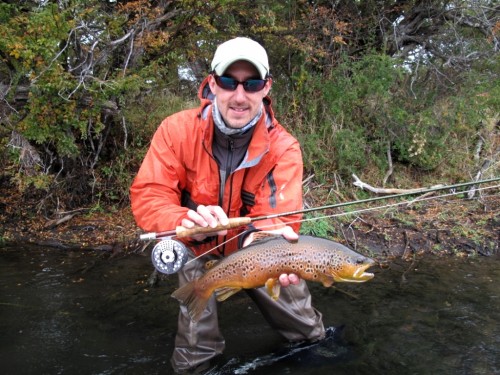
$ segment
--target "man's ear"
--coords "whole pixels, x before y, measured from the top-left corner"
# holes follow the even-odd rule
[[[266,84],[265,89],[266,90],[265,95],[269,95],[268,94],[271,90],[273,82],[272,78],[268,78],[268,80]]]
[[[213,94],[215,95],[216,84],[215,79],[212,73],[211,75],[210,73],[209,77],[209,81],[208,79],[209,86]]]

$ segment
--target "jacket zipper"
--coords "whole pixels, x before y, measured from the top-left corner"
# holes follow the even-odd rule
[[[223,201],[225,190],[226,179],[228,178],[228,173],[230,170],[232,163],[234,148],[234,142],[231,138],[228,142],[228,156],[225,161],[225,164],[219,167],[220,182],[219,197],[219,206],[223,208]],[[229,174],[230,182],[230,192],[228,206],[228,210],[227,214],[229,215],[229,211],[231,206],[232,194],[233,174]],[[221,255],[224,256],[225,250],[225,245],[221,246],[223,247],[218,247],[218,250]],[[225,236],[223,242],[226,243],[226,238]]]
[[[228,172],[230,172],[230,168],[232,164],[233,155],[234,149],[234,140],[230,139],[228,142],[228,149],[229,151],[226,159],[224,164],[219,167],[220,182],[219,197],[218,202],[219,200],[219,206],[223,207],[223,201],[225,190],[225,184],[228,177]]]

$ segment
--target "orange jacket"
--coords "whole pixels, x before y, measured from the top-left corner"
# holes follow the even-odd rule
[[[196,109],[185,110],[170,116],[163,120],[153,137],[151,144],[130,190],[132,210],[138,226],[146,231],[159,232],[175,228],[187,214],[189,208],[196,210],[196,205],[221,205],[229,217],[249,216],[254,217],[302,209],[302,176],[303,170],[302,157],[299,143],[275,119],[269,98],[264,99],[265,113],[257,123],[246,156],[238,168],[226,181],[222,205],[218,201],[220,189],[218,164],[212,155],[212,142],[215,126],[212,119],[211,102],[204,93],[209,93],[207,79],[200,86],[199,97],[202,105]],[[207,242],[201,244],[185,240],[197,256],[229,239],[229,242],[218,248],[219,252],[227,255],[238,248],[238,240],[233,237],[246,228],[231,229],[225,238],[216,235]],[[297,223],[302,215],[292,215],[284,217],[253,222],[253,227],[270,230],[277,229],[271,224],[289,223],[297,233],[301,224]]]

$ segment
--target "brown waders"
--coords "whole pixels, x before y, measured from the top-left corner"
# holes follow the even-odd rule
[[[249,295],[259,308],[270,325],[280,333],[287,340],[293,342],[305,340],[312,341],[322,339],[325,334],[321,313],[311,306],[311,296],[305,282],[301,280],[300,284],[282,288],[279,299],[275,301],[269,296],[264,288],[246,290]],[[178,374],[197,367],[223,352],[225,345],[225,341],[220,332],[218,322],[216,301],[213,295],[197,324],[192,322],[185,307],[181,305],[178,321],[178,329],[175,341],[175,348],[171,360],[172,367]],[[211,259],[210,255],[205,257],[189,262],[179,271],[179,285],[183,285],[188,282],[203,275],[205,262]],[[190,260],[195,256],[190,252]]]

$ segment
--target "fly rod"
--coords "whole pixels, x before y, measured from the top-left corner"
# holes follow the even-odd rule
[[[181,226],[177,226],[176,229],[159,232],[151,232],[140,235],[140,240],[153,240],[165,237],[174,236],[180,238],[192,236],[196,234],[211,233],[247,225],[257,221],[271,219],[299,214],[303,214],[323,210],[349,206],[389,199],[399,198],[449,189],[454,189],[492,182],[499,181],[500,177],[463,183],[459,183],[450,185],[425,188],[415,191],[370,198],[361,200],[345,202],[303,209],[273,214],[265,215],[254,217],[242,217],[230,218],[228,225],[218,225],[215,227],[206,227],[196,226],[192,228],[188,228]]]

